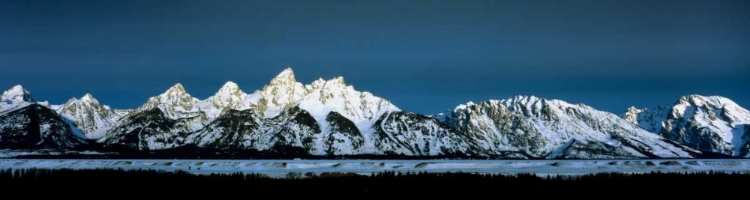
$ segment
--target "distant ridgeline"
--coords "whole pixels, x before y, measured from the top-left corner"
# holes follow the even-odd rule
[[[293,71],[287,68],[261,89],[250,94],[243,92],[234,82],[227,82],[215,95],[203,100],[192,97],[180,83],[175,85],[162,94],[150,98],[140,107],[133,109],[113,109],[99,102],[90,93],[58,105],[37,101],[20,84],[3,93],[0,102],[0,149],[39,151],[104,152],[108,155],[143,157],[239,157],[277,158],[308,157],[363,158],[497,158],[520,159],[620,159],[643,158],[750,157],[750,112],[724,97],[691,95],[682,97],[671,107],[631,108],[622,116],[598,110],[586,105],[529,96],[518,96],[501,100],[490,100],[478,103],[468,102],[440,114],[426,115],[404,111],[386,100],[370,93],[357,91],[340,77],[327,80],[319,79],[306,85],[296,81]]]

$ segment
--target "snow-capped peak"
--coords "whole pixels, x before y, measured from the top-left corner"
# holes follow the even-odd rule
[[[201,102],[200,109],[206,113],[208,118],[213,119],[219,116],[221,112],[227,109],[243,110],[251,107],[252,102],[246,100],[248,95],[241,90],[236,83],[229,81],[222,86],[216,94],[212,96]]]
[[[242,91],[236,83],[229,81],[223,85],[215,94],[207,99],[211,101],[216,104],[225,104],[240,101],[246,98],[247,94]]]
[[[462,104],[460,104],[453,109],[454,112],[456,112],[460,110],[465,110],[472,106],[476,105],[473,101],[469,101],[469,102]]]
[[[362,133],[366,133],[371,132],[372,123],[385,113],[401,111],[400,109],[385,99],[375,96],[368,92],[364,92],[356,91],[353,86],[345,84],[343,77],[338,77],[325,81],[320,79],[304,87],[308,89],[308,95],[299,101],[299,106],[310,113],[320,124],[326,124],[325,119],[331,111],[335,111],[355,123]]]
[[[1,97],[0,95],[0,100],[4,101],[7,100],[21,101],[28,102],[35,102],[35,101],[28,91],[24,89],[21,85],[16,85],[11,88],[3,93]]]
[[[152,97],[147,101],[147,103],[137,109],[138,112],[152,109],[158,107],[170,118],[174,119],[186,117],[192,117],[200,111],[198,105],[200,101],[187,93],[183,86],[179,82],[162,94],[158,96]]]
[[[750,112],[726,97],[714,96],[687,95],[678,99],[672,107],[657,106],[651,109],[629,110],[623,117],[630,122],[634,115],[638,125],[645,129],[686,146],[702,151],[720,153],[738,156],[742,156],[742,149],[747,142],[743,137],[744,132],[750,121]]]
[[[68,100],[65,104],[59,106],[62,108],[66,106],[67,105],[73,104],[80,103],[94,104],[99,105],[99,104],[98,100],[94,98],[91,94],[87,93],[79,99],[77,98],[72,98]]]
[[[89,93],[86,93],[80,100],[84,102],[90,102],[97,103],[98,105],[98,101]]]
[[[296,81],[294,74],[291,68],[287,68],[274,78],[260,91],[261,98],[258,101],[258,106],[259,110],[264,116],[269,118],[277,115],[285,108],[290,105],[293,105],[298,100],[307,95],[307,91],[303,85]]]
[[[287,68],[285,69],[277,75],[274,79],[288,79],[295,80],[295,78],[293,70],[291,68]]]
[[[645,157],[642,151],[628,146],[632,144],[643,145],[654,152],[649,152],[661,157],[682,157],[690,155],[675,146],[665,142],[658,135],[647,132],[613,114],[597,110],[582,104],[573,104],[558,100],[549,100],[532,96],[516,96],[502,100],[491,100],[468,106],[459,106],[452,112],[438,119],[476,139],[476,145],[489,151],[506,152],[523,152],[528,155],[539,157],[555,158],[563,154],[562,152],[570,148],[570,144],[595,146],[601,145],[616,149],[609,153],[598,155],[604,158],[611,156],[620,156]]]
[[[462,112],[466,112],[470,113],[476,111],[481,111],[487,107],[497,107],[501,105],[512,112],[521,112],[526,115],[538,115],[545,114],[542,109],[551,105],[561,108],[575,106],[580,106],[584,108],[591,108],[585,105],[575,105],[559,100],[554,99],[550,100],[533,96],[525,96],[520,95],[500,100],[492,99],[484,102],[476,103],[472,101],[456,106],[453,110],[454,113]]]
[[[637,125],[638,124],[639,124],[638,118],[638,114],[642,113],[643,111],[643,109],[639,109],[633,106],[632,106],[626,110],[628,111],[623,115],[623,119],[624,119],[629,122]]]
[[[166,92],[160,95],[161,96],[167,97],[172,96],[182,96],[187,95],[189,96],[183,86],[179,83],[178,83],[173,86],[169,88]]]
[[[97,139],[103,137],[106,132],[121,116],[110,109],[109,106],[99,104],[99,102],[92,95],[87,93],[82,97],[80,99],[72,98],[69,101],[55,109],[56,112],[64,117],[71,123],[75,124],[75,128],[74,131],[80,131],[80,134],[90,139]]]
[[[524,103],[535,102],[542,99],[532,95],[530,96],[516,95],[518,96],[513,97],[512,100],[514,102]]]
[[[687,108],[692,107],[701,108],[714,118],[718,115],[731,123],[750,123],[750,112],[747,110],[741,107],[733,101],[727,98],[719,96],[686,95],[680,98],[672,110],[671,117],[675,118],[684,117],[690,109]]]
[[[216,94],[216,95],[225,94],[230,94],[235,93],[242,92],[237,84],[231,81],[229,81],[225,83]]]

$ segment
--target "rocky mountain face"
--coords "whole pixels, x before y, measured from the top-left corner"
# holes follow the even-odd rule
[[[173,148],[185,145],[185,139],[188,134],[200,129],[209,122],[205,112],[201,111],[199,107],[200,101],[187,93],[181,84],[176,84],[160,95],[151,98],[142,106],[130,112],[124,117],[115,123],[98,142],[105,146],[125,148],[131,148],[141,150],[156,150]]]
[[[653,109],[641,109],[631,108],[624,116],[629,121],[666,138],[681,144],[702,151],[737,156],[748,157],[747,148],[750,136],[747,135],[750,124],[750,112],[729,99],[717,96],[688,95],[680,98],[671,108],[661,106]]]
[[[468,138],[456,132],[438,120],[424,115],[402,111],[385,113],[376,121],[374,126],[376,130],[373,138],[375,147],[382,150],[384,154],[413,155],[427,155],[431,156],[440,155],[480,155],[484,149],[471,149],[468,142],[472,138]]]
[[[584,105],[527,96],[519,96],[507,99],[463,104],[442,114],[429,116],[403,111],[389,101],[367,92],[357,91],[340,77],[327,80],[319,79],[309,84],[298,83],[292,70],[287,68],[261,89],[249,94],[241,90],[235,82],[227,82],[213,95],[203,100],[191,96],[181,84],[176,84],[161,94],[150,98],[140,107],[133,109],[111,109],[88,94],[60,105],[38,102],[20,86],[16,86],[0,95],[0,148],[29,149],[41,148],[127,150],[147,151],[177,149],[184,147],[193,147],[215,152],[265,152],[269,155],[381,155],[513,158],[551,158],[602,159],[637,158],[685,158],[700,156],[704,152],[740,156],[747,156],[750,151],[750,133],[748,111],[725,98],[693,96],[682,97],[672,108],[660,107],[648,109],[631,108],[622,118]]]
[[[4,92],[0,98],[0,115],[2,115],[13,111],[27,106],[36,102],[28,91],[26,91],[21,85],[17,85]]]
[[[88,139],[100,139],[122,115],[115,112],[108,106],[102,105],[90,94],[86,94],[79,99],[73,98],[64,104],[55,107],[55,111],[67,121],[72,124],[71,129],[80,133]]]
[[[519,96],[503,100],[492,100],[476,104],[471,102],[457,107],[451,112],[441,116],[443,121],[467,137],[472,146],[482,153],[500,157],[535,158],[636,158],[658,157],[665,158],[690,157],[693,152],[686,148],[666,142],[664,138],[644,130],[628,122],[613,114],[596,110],[588,106],[580,104],[575,105],[563,101],[542,99],[531,96]]]
[[[192,141],[200,146],[223,149],[240,147],[261,150],[269,150],[281,146],[301,148],[313,155],[346,155],[371,154],[440,155],[444,153],[439,149],[429,150],[425,147],[419,151],[407,150],[413,148],[411,144],[375,145],[380,143],[378,134],[383,132],[382,127],[375,123],[387,112],[401,112],[398,108],[389,102],[370,93],[357,91],[351,86],[346,85],[342,77],[327,80],[318,79],[307,86],[297,82],[291,69],[287,69],[271,80],[269,85],[245,99],[247,111],[230,110],[196,134]],[[302,126],[287,123],[291,120],[306,125]]]
[[[41,148],[64,149],[74,149],[84,147],[88,142],[82,139],[83,135],[77,135],[71,130],[71,126],[59,115],[49,108],[37,103],[28,91],[21,86],[14,86],[0,97],[0,139],[0,147],[11,149],[28,149]]]
[[[265,118],[254,110],[242,110],[244,111],[231,110],[222,115],[204,128],[198,131],[189,138],[190,142],[202,147],[217,149],[250,149],[262,151],[271,150],[275,148],[288,147],[294,147],[314,150],[314,137],[320,135],[320,129],[309,113],[296,107],[292,107],[283,111],[272,118]]]
[[[36,102],[29,92],[26,90],[20,85],[16,85],[11,88],[3,93],[0,97],[0,101],[6,101],[25,102]]]
[[[243,92],[236,83],[230,81],[226,83],[212,96],[200,102],[199,105],[201,111],[205,112],[209,119],[215,119],[225,111],[230,110],[246,110],[254,107],[258,100],[257,98],[258,94],[249,95]]]
[[[268,85],[264,86],[262,90],[259,91],[259,97],[257,103],[257,111],[266,118],[274,117],[282,112],[285,108],[293,105],[300,99],[306,95],[307,91],[303,85],[296,81],[294,73],[291,69],[286,69],[272,79]]]

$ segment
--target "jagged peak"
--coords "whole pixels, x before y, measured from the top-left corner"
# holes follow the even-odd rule
[[[274,79],[282,79],[291,80],[295,80],[294,70],[293,72],[292,68],[287,68],[285,69],[277,75]]]
[[[510,101],[516,103],[526,104],[530,103],[534,103],[538,101],[546,101],[546,99],[540,98],[532,95],[530,96],[518,95],[511,98],[504,100],[505,101]]]
[[[60,109],[64,109],[71,106],[85,104],[85,106],[100,106],[106,110],[110,110],[109,106],[100,104],[97,99],[94,98],[90,93],[86,93],[85,95],[80,98],[74,98],[76,97],[71,98],[65,103],[59,106]]]
[[[313,89],[322,88],[327,82],[327,81],[321,78],[318,78],[310,84],[305,86],[308,90]]]
[[[638,124],[638,115],[643,112],[644,112],[645,109],[639,109],[634,106],[630,106],[632,107],[629,107],[625,113],[626,114],[623,114],[622,118],[627,121],[634,124]]]
[[[15,85],[8,90],[4,92],[0,98],[0,100],[4,100],[11,99],[19,101],[34,102],[36,102],[28,91],[24,89],[22,85]]]
[[[329,83],[336,84],[346,85],[345,81],[343,76],[340,76],[336,77],[328,81]]]
[[[472,101],[470,101],[463,104],[460,104],[454,108],[454,112],[456,112],[460,110],[464,110],[470,108],[472,106],[477,105]]]
[[[223,110],[225,108],[235,106],[242,101],[245,101],[248,95],[241,90],[237,84],[231,81],[228,81],[212,96],[205,100],[211,104],[215,108],[219,108],[219,110]],[[214,113],[210,115],[217,115],[221,113]],[[233,109],[241,109],[238,107],[233,107]],[[209,108],[204,106],[204,109],[211,109]],[[244,102],[247,103],[253,102],[252,100],[248,100],[251,102]]]
[[[632,106],[627,109],[627,113],[639,113],[643,111],[645,109],[641,109],[634,107],[636,106]]]
[[[525,96],[519,95],[517,96],[513,96],[506,99],[492,99],[485,101],[477,103],[471,102],[472,101],[460,105],[454,108],[453,112],[458,112],[466,110],[480,110],[489,107],[499,107],[497,106],[505,107],[513,111],[518,109],[525,110],[541,111],[546,107],[550,106],[554,107],[563,108],[573,107],[587,109],[595,109],[591,107],[584,104],[572,104],[561,100],[553,99],[547,99],[534,96]]]
[[[269,84],[265,85],[261,91],[267,95],[274,90],[280,90],[288,89],[289,91],[293,91],[298,88],[302,90],[305,90],[304,86],[301,83],[297,82],[291,69],[292,68],[287,68],[274,78],[270,82]]]
[[[716,114],[721,113],[722,116],[732,122],[750,122],[750,111],[740,106],[730,99],[720,96],[705,96],[692,94],[694,95],[689,95],[683,96],[671,107],[671,111],[669,114],[669,118],[673,118],[692,117],[685,114],[689,114],[690,107],[694,107],[695,109],[699,109],[710,114]]]
[[[167,90],[167,92],[172,91],[180,91],[184,92],[185,91],[184,87],[181,83],[177,83],[171,87]]]
[[[228,81],[217,91],[213,97],[231,95],[236,95],[241,97],[242,98],[247,95],[241,90],[237,84],[231,81]]]
[[[9,92],[25,92],[23,91],[27,92],[23,87],[23,86],[19,84],[20,85],[16,85],[12,87],[8,90],[6,91]]]
[[[71,104],[76,102],[80,99],[73,97],[69,99],[65,104]]]
[[[87,93],[79,99],[82,101],[87,102],[95,102],[99,103],[98,102],[90,93]]]
[[[300,99],[307,94],[307,89],[301,83],[297,82],[291,69],[292,68],[288,68],[283,71],[277,76],[268,84],[264,86],[260,93],[262,94],[262,98],[266,100],[265,102],[270,103],[272,107],[285,106],[291,104]]]
[[[325,80],[321,78],[320,78],[305,86],[308,90],[318,89],[325,88],[340,88],[344,89],[349,90],[349,89],[354,90],[354,87],[350,85],[346,85],[345,81],[343,77],[340,76],[329,80]]]
[[[220,88],[220,92],[221,90],[232,91],[239,90],[239,86],[234,82],[230,81],[228,81]]]
[[[696,106],[704,106],[705,104],[709,104],[712,106],[718,107],[722,107],[726,105],[737,105],[735,102],[728,98],[720,96],[705,96],[694,94],[690,95],[683,96],[678,100],[676,104],[686,104],[684,103],[690,104]]]
[[[190,96],[185,89],[182,84],[178,83],[171,87],[159,96],[162,97],[185,96]]]
[[[191,96],[184,88],[179,82],[160,95],[149,98],[148,102],[137,109],[137,110],[141,111],[150,109],[156,106],[164,104],[173,104],[177,106],[184,107],[188,110],[192,110],[194,104],[200,101],[199,100]]]

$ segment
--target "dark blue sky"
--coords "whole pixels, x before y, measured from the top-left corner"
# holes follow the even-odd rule
[[[288,1],[99,1],[45,1],[7,0],[0,4],[0,87],[22,84],[39,99],[60,103],[89,92],[101,101],[116,108],[132,108],[140,105],[149,97],[161,93],[176,82],[183,83],[190,94],[202,99],[212,95],[226,80],[236,81],[247,93],[259,89],[285,67],[292,66],[301,82],[308,83],[315,79],[342,76],[357,89],[371,92],[392,101],[402,109],[424,113],[433,113],[452,108],[459,103],[520,95],[534,95],[585,104],[620,114],[630,105],[647,106],[672,103],[684,94],[720,95],[728,97],[750,108],[750,2],[745,0],[667,1],[592,0],[540,1]]]

